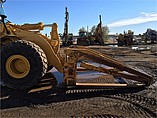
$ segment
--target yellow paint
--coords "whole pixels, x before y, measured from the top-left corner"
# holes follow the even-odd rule
[[[30,64],[29,62],[24,56],[20,55],[13,55],[9,57],[6,62],[6,70],[9,75],[14,78],[20,79],[23,78],[28,75],[28,74],[30,70]]]
[[[47,57],[48,61],[48,66],[54,66],[59,72],[63,72],[63,67],[60,60],[57,55],[60,46],[59,43],[56,43],[53,48],[53,45],[51,45],[52,40],[57,41],[55,42],[59,42],[59,37],[55,36],[53,36],[53,34],[51,39],[49,39],[45,36],[41,34],[40,34],[37,32],[29,31],[22,29],[21,28],[19,25],[15,25],[11,24],[10,27],[11,25],[10,29],[12,30],[15,35],[16,36],[22,40],[25,40],[30,41],[36,44],[43,50]],[[57,33],[51,33],[54,34],[58,34],[57,31],[57,26],[55,22],[54,26],[54,30],[51,30]],[[53,25],[52,26],[53,28]],[[26,29],[26,26],[25,27]]]

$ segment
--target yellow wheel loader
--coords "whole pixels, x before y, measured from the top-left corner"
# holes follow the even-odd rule
[[[0,57],[1,65],[1,79],[4,83],[7,86],[14,89],[26,89],[38,84],[42,76],[43,76],[54,66],[59,72],[63,73],[64,77],[64,85],[71,86],[83,86],[116,87],[126,87],[131,85],[123,80],[129,79],[138,82],[133,85],[138,86],[142,86],[149,85],[153,82],[153,78],[145,73],[140,72],[134,69],[129,67],[118,61],[106,55],[91,49],[87,47],[80,46],[70,47],[64,50],[65,56],[64,57],[59,53],[60,49],[60,41],[57,30],[58,27],[56,23],[54,23],[51,25],[45,25],[41,22],[36,24],[31,24],[17,25],[10,22],[5,21],[6,17],[3,11],[2,4],[5,2],[1,0],[0,3],[1,7],[0,18],[0,41],[1,45],[0,47],[1,59]],[[101,82],[93,81],[95,82],[87,81],[81,81],[77,78],[77,74],[79,70],[83,71],[87,70],[91,70],[105,73],[111,77],[116,80],[111,82],[111,78],[109,82]],[[99,63],[107,66],[99,66],[88,63],[83,62],[80,66],[84,68],[81,69],[77,67],[78,60],[82,57],[97,63]],[[52,27],[50,34],[52,39],[50,39],[39,32],[45,28],[43,27]],[[116,81],[120,78],[122,81]],[[103,78],[105,81],[108,78]]]

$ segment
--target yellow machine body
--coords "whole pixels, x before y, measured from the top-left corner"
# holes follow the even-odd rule
[[[114,76],[115,77],[122,77],[144,83],[139,85],[149,85],[151,84],[153,79],[152,77],[145,74],[137,71],[129,67],[124,65],[120,62],[116,60],[115,60],[108,56],[100,53],[96,51],[90,49],[86,47],[79,46],[75,46],[70,48],[65,49],[65,51],[66,57],[62,57],[59,53],[60,47],[60,40],[58,35],[57,28],[58,28],[56,23],[52,24],[52,31],[50,32],[51,38],[51,39],[39,33],[44,28],[44,24],[40,22],[41,23],[35,24],[31,24],[17,25],[9,23],[6,24],[8,30],[9,30],[10,34],[7,34],[3,28],[1,28],[0,33],[4,33],[0,37],[2,39],[6,39],[1,41],[2,45],[12,41],[19,40],[24,40],[32,42],[39,46],[44,52],[46,55],[48,63],[48,66],[53,66],[60,72],[64,74],[64,81],[67,85],[90,86],[120,86],[118,87],[125,86],[129,86],[126,84],[112,84],[114,83],[105,84],[99,83],[101,84],[93,83],[80,83],[75,80],[77,80],[76,73],[78,71],[77,66],[78,59],[83,56],[89,58],[89,60],[110,66],[111,66],[112,69],[107,69],[100,67],[96,67],[96,66],[83,63],[81,64],[83,68],[89,70],[93,70],[106,73]],[[11,57],[7,60],[6,69],[8,71],[9,75],[14,77],[15,78],[20,78],[25,77],[28,73],[30,71],[25,71],[25,69],[30,70],[29,64],[25,58],[16,55]],[[17,64],[16,65],[15,63],[13,70],[10,66],[13,62],[14,64],[14,59]],[[23,66],[25,67],[20,67],[18,64],[22,63],[27,65],[29,67]],[[20,71],[14,72],[14,67],[15,68]],[[127,74],[123,72],[126,71],[130,73],[131,74]],[[46,25],[49,26],[51,25]]]
[[[92,70],[105,73],[112,76],[115,81],[118,77],[123,80],[128,79],[140,82],[135,85],[140,87],[140,85],[147,86],[153,82],[153,78],[145,73],[140,72],[130,67],[123,64],[123,63],[116,60],[107,55],[101,53],[84,46],[72,46],[64,50],[65,57],[61,56],[59,52],[60,50],[60,41],[57,30],[58,28],[57,24],[55,23],[49,25],[45,25],[41,22],[34,24],[29,24],[19,25],[13,24],[9,22],[5,23],[5,15],[0,14],[1,19],[0,20],[0,43],[1,49],[0,51],[2,58],[0,58],[1,64],[1,78],[5,85],[11,88],[16,89],[26,89],[36,85],[52,66],[56,68],[59,72],[63,73],[64,77],[64,81],[65,85],[80,86],[96,86],[119,87],[123,86],[127,87],[131,83],[120,83],[119,80],[116,84],[112,82],[108,83],[97,83],[79,82],[76,75],[78,70],[77,63],[81,57],[85,58],[90,61],[105,65],[111,68],[99,67],[88,63],[81,62],[81,67],[83,67],[83,70]],[[52,29],[50,33],[51,39],[39,32],[44,29],[44,27],[51,27]]]
[[[10,35],[6,34],[6,32],[3,32],[4,27],[1,23],[1,26],[0,33],[2,33],[4,34],[0,36],[0,38],[7,38],[8,40],[8,42],[14,40],[23,40],[30,41],[38,45],[45,53],[47,57],[48,61],[48,66],[54,66],[58,71],[63,72],[63,67],[59,58],[58,53],[58,52],[60,48],[60,41],[57,30],[58,27],[56,23],[52,24],[52,30],[50,34],[51,34],[51,39],[39,33],[40,30],[43,30],[44,26],[44,24],[40,22],[41,23],[35,24],[31,24],[17,25],[8,23],[7,26],[8,30],[12,33]],[[38,31],[33,31],[33,30],[37,30]],[[6,43],[6,40],[5,41]]]

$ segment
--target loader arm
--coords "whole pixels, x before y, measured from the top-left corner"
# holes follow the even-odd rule
[[[76,81],[78,80],[76,75],[77,69],[77,63],[79,58],[81,57],[85,57],[92,61],[97,63],[102,64],[107,66],[107,68],[103,67],[101,67],[91,64],[85,63],[81,63],[81,65],[80,66],[88,70],[92,70],[100,72],[106,73],[113,76],[115,79],[120,77],[122,78],[136,81],[141,82],[139,85],[149,85],[152,83],[153,79],[152,77],[142,72],[136,70],[130,67],[123,64],[123,63],[116,60],[105,54],[103,54],[94,50],[90,49],[86,47],[79,46],[75,46],[77,47],[69,48],[65,49],[66,59],[64,65],[64,82],[68,85],[76,85],[99,86],[129,86],[126,84],[115,84],[111,83],[107,84],[106,83],[102,84],[94,83],[80,83]]]

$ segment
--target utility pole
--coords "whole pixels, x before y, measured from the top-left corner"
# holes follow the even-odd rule
[[[99,34],[100,38],[101,45],[104,45],[103,35],[102,28],[102,24],[101,15],[99,15],[100,25],[100,36]]]
[[[100,26],[102,26],[101,14],[100,16],[99,14]]]
[[[65,46],[68,40],[68,24],[69,18],[69,14],[67,10],[67,6],[65,9],[65,19],[64,30],[63,37],[64,41],[63,39],[63,43]]]
[[[87,27],[87,31],[86,35],[88,36],[88,25]]]
[[[99,21],[100,21],[98,25],[97,26],[95,34],[95,38],[97,42],[98,41],[100,45],[104,45],[103,34],[102,30],[102,26],[101,15],[99,15]]]

